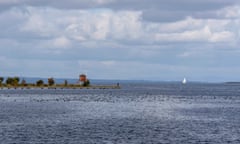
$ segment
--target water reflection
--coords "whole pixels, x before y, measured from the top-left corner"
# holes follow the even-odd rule
[[[148,84],[134,84],[125,86],[121,89],[113,90],[93,90],[89,89],[75,90],[62,90],[58,89],[54,90],[41,90],[37,89],[27,90],[0,90],[0,141],[4,143],[102,143],[203,143],[240,143],[240,126],[239,122],[240,118],[240,97],[238,91],[239,87],[219,84],[197,84],[187,85],[156,83]]]

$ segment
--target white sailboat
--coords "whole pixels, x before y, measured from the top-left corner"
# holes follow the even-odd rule
[[[182,82],[182,84],[186,84],[187,82],[186,78],[184,78]]]

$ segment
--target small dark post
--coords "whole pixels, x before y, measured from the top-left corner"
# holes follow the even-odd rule
[[[65,87],[66,86],[68,85],[68,81],[66,79],[64,82]]]

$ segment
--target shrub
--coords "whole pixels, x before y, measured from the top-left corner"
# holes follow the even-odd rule
[[[51,86],[55,84],[55,82],[53,78],[48,78],[48,85]]]
[[[4,82],[4,77],[0,77],[0,85],[2,85],[3,80]]]
[[[6,81],[6,84],[11,85],[17,86],[19,82],[20,78],[19,80],[19,77],[8,77]]]
[[[38,80],[36,83],[37,86],[43,86],[44,85],[44,81],[42,80]]]
[[[90,82],[87,78],[87,80],[83,82],[82,86],[84,86],[85,87],[90,85]]]

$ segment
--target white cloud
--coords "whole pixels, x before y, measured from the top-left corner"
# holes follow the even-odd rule
[[[225,7],[222,9],[216,12],[218,16],[225,18],[230,18],[234,19],[238,18],[239,20],[240,16],[240,5],[233,5],[235,6],[231,6]]]
[[[61,37],[55,38],[53,41],[53,46],[56,48],[66,48],[71,46],[71,43],[69,39],[63,36]]]
[[[125,42],[138,45],[140,43],[150,44],[166,42],[197,42],[201,41],[206,43],[211,42],[231,42],[237,39],[239,28],[239,19],[235,20],[227,19],[195,19],[190,17],[176,22],[160,23],[147,22],[142,20],[142,11],[112,11],[108,9],[68,10],[62,10],[50,8],[24,7],[24,10],[16,10],[17,8],[12,9],[9,11],[9,15],[18,17],[18,18],[22,25],[17,25],[20,33],[26,33],[26,35],[34,35],[34,37],[42,37],[48,39],[59,39],[59,37],[65,37],[68,41],[68,45],[72,41],[78,42],[80,43],[84,41],[110,41],[118,43],[125,43]],[[53,46],[57,44],[54,42]]]
[[[181,32],[187,30],[193,30],[201,28],[205,23],[204,24],[204,20],[200,19],[195,19],[191,17],[186,17],[188,18],[179,21],[166,23],[159,23],[156,25],[159,29],[159,31],[164,33]]]
[[[110,3],[115,1],[113,0],[96,0],[98,4],[105,4]],[[95,0],[91,0],[93,1]]]
[[[71,35],[71,37],[81,40],[117,40],[134,39],[138,37],[139,37],[139,33],[141,29],[141,23],[139,19],[139,18],[141,14],[138,12],[132,12],[128,11],[124,12],[115,12],[107,10],[101,10],[101,9],[97,11],[86,11],[78,17],[75,17],[76,21],[72,23],[66,28],[66,32]]]
[[[209,40],[211,42],[230,42],[234,40],[235,38],[235,37],[234,33],[227,31],[221,31],[223,32],[219,32],[212,34],[212,35]]]
[[[234,31],[226,30],[229,28],[227,27],[231,22],[226,23],[226,21],[219,21],[219,25],[217,26],[215,28],[215,25],[217,25],[217,22],[213,22],[212,20],[207,20],[203,22],[202,23],[200,28],[191,29],[191,24],[189,24],[190,29],[188,31],[185,27],[186,30],[181,31],[176,29],[176,32],[172,32],[164,33],[160,32],[155,34],[155,40],[158,41],[162,42],[166,41],[170,42],[172,41],[191,42],[206,42],[204,43],[211,42],[232,42],[236,40],[236,35]],[[221,26],[221,23],[225,23],[223,24]],[[181,28],[183,27],[181,26],[180,26]],[[171,28],[171,23],[170,26]]]
[[[21,3],[27,1],[25,0],[0,0],[0,4],[16,4]]]
[[[43,8],[37,9],[33,7],[27,7],[27,10],[29,13],[26,24],[20,29],[24,32],[30,32],[44,37],[55,36],[64,34],[66,37],[70,37],[76,40],[81,40],[79,41],[88,40],[105,40],[109,38],[114,40],[135,39],[139,38],[141,30],[141,23],[140,19],[141,13],[132,11],[115,12],[108,10],[104,9],[94,10],[71,10],[67,12],[55,9],[47,8]]]
[[[110,61],[102,61],[101,64],[103,64],[105,66],[111,66],[115,65],[116,62],[112,60]]]
[[[60,17],[54,18],[54,14],[55,16],[59,16],[55,14],[55,11],[53,11],[50,9],[46,8],[42,8],[38,9],[33,7],[26,7],[26,9],[27,13],[23,12],[25,13],[26,21],[20,29],[23,32],[29,32],[34,34],[35,35],[46,37],[54,36],[57,34],[58,34],[59,27],[56,22],[59,18]],[[48,15],[49,13],[49,17]]]

